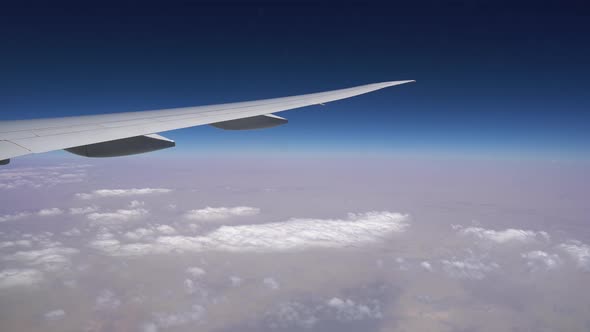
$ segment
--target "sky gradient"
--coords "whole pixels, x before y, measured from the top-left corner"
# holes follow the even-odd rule
[[[280,114],[291,120],[288,125],[263,131],[227,132],[205,126],[168,133],[179,145],[173,150],[158,153],[162,155],[224,152],[229,153],[376,154],[510,158],[587,159],[590,136],[590,103],[586,81],[590,73],[590,54],[588,10],[583,2],[522,2],[507,4],[494,1],[397,3],[388,5],[343,2],[337,6],[312,2],[295,3],[192,2],[158,3],[140,1],[111,4],[105,2],[91,8],[81,3],[4,3],[0,11],[0,37],[2,41],[0,97],[2,120],[129,111],[199,105],[275,97],[333,89],[380,81],[414,79],[418,82],[327,105]]]

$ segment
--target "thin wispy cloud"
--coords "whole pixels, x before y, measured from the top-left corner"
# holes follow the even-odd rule
[[[22,287],[31,286],[40,283],[43,279],[43,273],[35,269],[6,269],[0,271],[0,289],[16,287]]]
[[[64,268],[70,266],[71,262],[71,257],[79,253],[78,249],[71,248],[60,246],[52,246],[47,248],[34,250],[18,251],[14,253],[2,255],[1,258],[5,261],[14,261],[26,265],[34,266],[47,271],[56,271]]]
[[[58,208],[50,208],[46,209],[43,209],[38,212],[37,215],[42,216],[55,216],[60,215],[64,213],[64,211]]]
[[[208,207],[201,209],[190,210],[185,214],[185,218],[190,220],[207,221],[215,221],[228,219],[232,217],[237,217],[252,216],[256,215],[260,213],[260,209],[252,207],[244,206],[240,206],[236,207]]]
[[[473,257],[462,259],[448,259],[441,260],[442,269],[447,275],[453,278],[464,279],[473,279],[477,280],[484,279],[488,273],[498,270],[500,267],[496,262],[487,262],[482,259]]]
[[[0,222],[14,221],[26,218],[32,215],[32,213],[28,212],[20,212],[12,214],[7,214],[0,216]]]
[[[549,234],[543,231],[536,232],[530,230],[516,229],[511,228],[503,230],[497,230],[487,229],[480,227],[471,227],[463,228],[460,226],[454,226],[458,229],[460,234],[478,239],[492,242],[500,244],[511,243],[525,243],[537,240],[549,240]]]
[[[64,210],[57,208],[46,208],[34,212],[28,211],[23,211],[11,214],[0,215],[0,223],[4,222],[13,221],[19,220],[34,216],[41,217],[49,217],[58,216],[64,214]]]
[[[109,212],[94,212],[86,215],[87,219],[100,224],[108,224],[128,221],[135,220],[142,218],[148,215],[149,211],[142,208],[136,209],[119,209],[115,211]]]
[[[73,164],[65,164],[63,165],[31,167],[26,167],[14,169],[4,169],[0,170],[0,190],[12,190],[20,188],[41,188],[67,184],[78,183],[83,182],[87,177],[87,170],[91,165]]]
[[[141,196],[145,195],[166,194],[172,192],[172,189],[158,188],[133,188],[131,189],[102,189],[93,191],[89,193],[77,193],[76,197],[86,200],[98,198],[117,197]]]
[[[92,213],[98,211],[99,208],[96,206],[88,206],[84,207],[74,207],[69,209],[69,213],[73,215],[80,215]]]

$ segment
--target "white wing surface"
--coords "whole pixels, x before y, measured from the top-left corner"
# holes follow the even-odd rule
[[[285,123],[286,119],[270,114],[277,112],[344,99],[384,88],[411,82],[412,80],[377,83],[331,91],[279,98],[234,103],[159,110],[69,117],[10,121],[0,121],[0,164],[6,164],[10,158],[31,154],[64,149],[77,154],[92,157],[114,156],[153,151],[162,148],[174,146],[174,142],[155,134],[171,130],[209,124],[219,128],[231,130],[265,128]],[[101,151],[96,154],[92,151]]]

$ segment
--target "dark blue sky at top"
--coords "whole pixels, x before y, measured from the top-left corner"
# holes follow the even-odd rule
[[[291,121],[288,125],[263,131],[227,132],[205,126],[165,134],[178,141],[177,152],[238,151],[340,153],[407,153],[423,155],[474,155],[508,157],[589,158],[590,138],[590,8],[582,2],[410,1],[382,3],[360,2],[205,2],[95,2],[13,1],[0,4],[0,113],[2,119],[48,117],[178,107],[275,97],[340,88],[381,81],[414,79],[418,82],[318,107],[280,113]]]

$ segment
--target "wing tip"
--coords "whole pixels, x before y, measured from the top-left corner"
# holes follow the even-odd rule
[[[409,83],[413,83],[417,81],[415,80],[400,80],[398,81],[394,81],[384,82],[384,83],[389,85],[390,86],[399,85]]]

